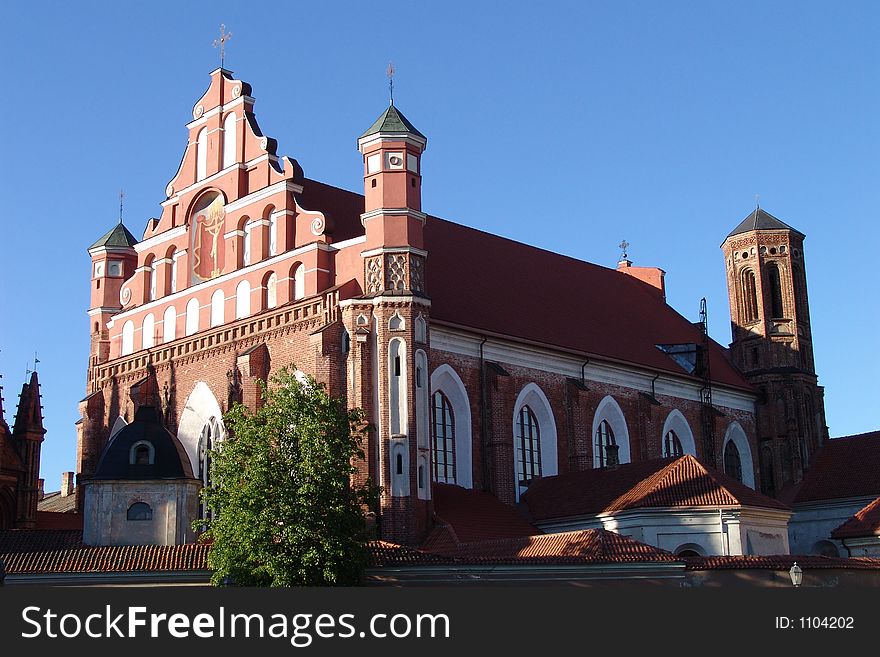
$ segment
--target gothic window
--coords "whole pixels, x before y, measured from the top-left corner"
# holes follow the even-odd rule
[[[603,467],[614,464],[609,462],[609,452],[614,452],[613,448],[617,445],[613,430],[607,420],[602,420],[597,428],[596,435],[596,445],[598,466]],[[615,452],[614,457],[618,456]],[[612,446],[611,450],[607,449]]]
[[[684,452],[680,439],[674,430],[669,430],[664,437],[664,457],[679,457],[683,456]]]
[[[540,477],[542,472],[541,463],[540,430],[536,415],[528,405],[523,405],[519,412],[515,428],[515,444],[517,463],[518,482],[521,487],[527,487],[535,477]]]
[[[269,255],[272,256],[277,255],[277,217],[273,215],[270,217],[269,234]]]
[[[211,450],[213,450],[220,435],[220,429],[216,419],[212,417],[208,421],[203,427],[199,440],[198,447],[198,476],[204,487],[211,486],[211,475],[212,467]],[[202,501],[200,502],[199,513],[199,517],[203,519],[210,516],[210,512]]]
[[[768,277],[770,286],[770,306],[772,318],[782,318],[784,315],[782,290],[780,272],[778,266],[772,263],[767,266]]]
[[[438,482],[455,484],[455,420],[453,408],[449,400],[443,392],[437,391],[433,395],[432,418],[432,442],[433,480]]]
[[[186,308],[185,333],[188,336],[198,332],[199,328],[199,311],[200,309],[198,300],[194,298],[188,301]]]
[[[243,266],[247,266],[251,264],[251,248],[252,226],[250,223],[246,223],[244,227],[243,248]]]
[[[163,317],[163,342],[167,343],[174,340],[176,337],[176,311],[174,306],[169,306],[165,311]]]
[[[152,521],[152,509],[148,504],[141,502],[130,505],[127,511],[127,521]]]
[[[758,320],[758,310],[755,273],[752,270],[746,269],[743,274],[742,281],[742,292],[743,322],[750,323]]]
[[[154,301],[157,297],[157,275],[155,263],[155,258],[150,257],[146,264],[146,285],[148,292],[148,301]]]
[[[235,163],[236,159],[236,146],[237,142],[236,135],[236,114],[232,112],[225,117],[223,125],[223,168],[225,169]]]
[[[196,142],[196,181],[201,181],[206,177],[207,165],[207,128],[203,128],[198,134]]]
[[[724,470],[726,474],[741,482],[743,479],[741,462],[739,450],[731,439],[724,448]]]
[[[405,370],[406,348],[404,342],[399,339],[392,339],[389,344],[389,406],[390,433],[394,435],[405,435],[407,431],[407,415],[408,409],[407,405],[406,382],[407,378]]]
[[[167,257],[170,261],[168,288],[168,293],[172,294],[177,291],[178,259],[178,255],[173,246]]]
[[[770,444],[764,444],[761,448],[761,489],[764,494],[771,495],[775,494],[775,486],[773,462],[773,452]]]
[[[217,290],[212,294],[211,301],[210,327],[214,327],[222,325],[224,322],[224,311],[225,297],[222,290]]]

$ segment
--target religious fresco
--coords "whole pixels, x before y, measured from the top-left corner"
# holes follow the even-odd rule
[[[193,263],[193,283],[213,279],[224,272],[224,246],[221,239],[224,231],[225,207],[223,196],[217,193],[208,196],[199,203],[193,213],[193,219],[191,224]]]

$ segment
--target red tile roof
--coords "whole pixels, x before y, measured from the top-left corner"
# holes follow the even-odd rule
[[[375,541],[370,543],[370,565],[376,567],[387,567],[413,565],[426,565],[446,563],[451,562],[448,558],[421,550],[384,541]]]
[[[0,554],[6,566],[7,574],[107,573],[190,571],[207,570],[207,556],[210,546],[205,544],[187,544],[175,546],[158,546],[154,545],[81,547],[77,549],[57,550]]]
[[[684,376],[690,376],[671,358],[658,349],[657,344],[702,343],[702,331],[660,299],[654,287],[626,274],[431,216],[425,224],[425,247],[430,253],[429,295],[432,301],[432,320],[450,323],[480,331],[518,338],[584,354],[598,356]],[[360,218],[364,205],[364,196],[311,180],[305,180],[300,202],[305,208],[324,212],[334,220],[333,241],[337,242],[364,234]],[[713,341],[710,348],[710,364],[714,382],[752,390],[750,385],[728,359],[725,350]],[[522,294],[521,290],[540,290],[538,294]],[[548,321],[548,309],[559,315]]]
[[[838,539],[864,537],[868,537],[880,535],[880,497],[879,497],[860,510],[852,517],[831,532],[831,537]]]
[[[77,530],[82,531],[83,527],[83,514],[79,513],[65,512],[51,512],[38,510],[36,514],[36,528],[43,530]]]
[[[834,499],[880,496],[880,430],[856,435],[832,439],[826,442],[816,454],[793,500],[793,504]]]
[[[464,543],[495,539],[525,537],[541,533],[538,529],[529,523],[515,507],[503,503],[490,493],[478,490],[465,489],[459,486],[435,483],[432,488],[435,515],[439,521],[450,526],[458,542]]]
[[[613,564],[641,562],[675,562],[676,558],[667,551],[641,543],[628,537],[602,529],[593,529],[570,532],[538,535],[462,544],[448,555],[458,563],[479,564],[541,564],[556,565]]]
[[[780,509],[788,509],[785,505],[757,492],[726,475],[705,466],[692,456],[686,455],[675,459],[657,459],[621,465],[612,469],[596,469],[570,473],[536,480],[522,498],[535,520],[618,512],[637,508],[747,506]]]
[[[587,354],[596,355],[684,376],[688,375],[674,360],[657,348],[656,344],[702,343],[702,333],[696,326],[660,299],[652,286],[624,273],[527,245],[430,216],[425,224],[425,245],[430,254],[429,294],[432,301],[432,321],[448,322],[481,331],[510,336]],[[727,358],[723,347],[713,342],[710,349],[710,364],[713,378],[716,382],[744,388],[751,387]]]
[[[12,529],[8,530],[0,530],[0,554],[48,551],[82,547],[83,533],[81,529],[75,530],[40,529],[36,530]]]
[[[62,496],[60,491],[45,493],[45,495],[38,502],[38,511],[58,513],[75,513],[76,509],[76,494],[71,494],[66,496]]]
[[[769,556],[746,555],[742,556],[721,556],[691,557],[679,558],[685,562],[688,570],[756,569],[789,570],[795,561],[803,570],[818,569],[843,569],[876,570],[880,569],[880,559],[872,558],[853,558],[829,557],[814,555],[773,555]]]

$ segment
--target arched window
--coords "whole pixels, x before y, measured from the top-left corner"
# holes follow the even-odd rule
[[[540,436],[540,428],[535,414],[528,405],[523,405],[519,412],[515,430],[518,483],[520,487],[527,487],[535,477],[540,477],[542,472],[541,461]]]
[[[178,262],[178,255],[175,249],[172,249],[168,257],[171,261],[169,273],[169,280],[168,289],[171,294],[175,293],[177,290]]]
[[[432,417],[432,440],[433,480],[438,482],[456,484],[455,465],[455,418],[452,405],[446,395],[441,391],[436,391],[433,396]]]
[[[602,420],[599,424],[595,436],[595,442],[597,458],[599,467],[605,467],[611,465],[615,465],[619,464],[617,443],[612,428],[607,420]]]
[[[772,263],[767,265],[767,269],[770,287],[770,306],[772,318],[780,318],[784,317],[783,299],[782,292],[780,272],[777,265]]]
[[[405,383],[407,379],[406,366],[406,346],[402,339],[392,339],[389,343],[388,357],[389,361],[389,414],[390,434],[395,435],[406,435],[408,431],[408,420],[407,389]]]
[[[135,465],[150,465],[154,464],[155,452],[153,445],[147,441],[138,441],[131,446],[130,451],[130,464]]]
[[[765,495],[775,495],[775,481],[774,474],[773,453],[771,445],[767,442],[761,446],[760,455],[761,477],[761,490]]]
[[[185,335],[189,336],[199,331],[199,311],[200,309],[198,300],[194,298],[188,301],[186,308]]]
[[[163,317],[163,342],[166,343],[175,340],[176,336],[176,311],[174,306],[169,306],[165,311]]]
[[[236,319],[244,318],[249,316],[251,312],[250,305],[250,301],[251,289],[248,281],[241,281],[236,288]]]
[[[222,290],[217,290],[212,294],[211,301],[210,328],[222,325],[224,322],[224,311],[225,297]]]
[[[155,316],[151,313],[148,313],[144,318],[142,325],[142,348],[146,349],[154,347]]]
[[[726,474],[741,482],[743,478],[742,468],[740,455],[737,447],[732,440],[727,442],[724,451],[724,470]]]
[[[247,266],[251,264],[251,248],[252,226],[250,222],[247,222],[244,227],[243,248],[243,266]]]
[[[305,295],[305,279],[304,275],[305,273],[304,266],[300,264],[296,266],[293,276],[294,284],[294,300],[302,299]]]
[[[127,521],[152,521],[152,509],[148,504],[141,502],[130,505],[127,511]]]
[[[758,309],[755,274],[752,270],[747,269],[743,272],[742,281],[742,299],[743,321],[747,323],[753,322],[758,320]]]
[[[146,274],[147,278],[146,285],[148,292],[148,301],[154,301],[157,297],[157,272],[154,258],[151,256],[145,266],[147,267]]]
[[[678,457],[683,456],[684,452],[680,439],[674,430],[669,430],[664,437],[664,457]]]
[[[442,364],[430,374],[430,387],[425,386],[426,398],[425,411],[427,428],[425,444],[419,446],[433,448],[435,430],[434,425],[435,415],[433,410],[436,400],[435,393],[441,391],[450,409],[450,418],[453,424],[455,467],[454,483],[464,488],[471,488],[473,484],[473,466],[472,461],[473,451],[471,413],[471,407],[467,389],[456,371],[449,364]],[[432,464],[427,475],[433,480],[434,467]],[[427,371],[427,355],[422,363]],[[511,415],[511,422],[515,423],[516,413]],[[425,352],[417,349],[417,358]],[[549,429],[542,438],[548,440]],[[439,418],[443,421],[443,414]]]
[[[273,256],[278,254],[277,246],[277,218],[274,214],[270,216],[269,223],[269,255]]]
[[[198,181],[202,180],[206,177],[207,167],[207,128],[202,128],[198,134],[196,142],[196,180]]]
[[[134,352],[134,325],[133,321],[129,320],[123,324],[122,333],[121,355],[125,356]]]
[[[220,426],[215,418],[211,417],[205,424],[202,429],[198,445],[198,476],[203,486],[207,487],[211,485],[211,475],[212,465],[211,450],[215,449],[215,444],[220,437]],[[203,502],[200,502],[199,513],[199,518],[204,519],[211,514]]]
[[[232,165],[236,162],[236,147],[237,143],[236,134],[236,114],[232,112],[225,117],[223,124],[223,162],[222,166],[224,169]]]
[[[265,287],[265,300],[264,307],[268,309],[275,308],[277,305],[277,275],[273,272],[266,278]]]

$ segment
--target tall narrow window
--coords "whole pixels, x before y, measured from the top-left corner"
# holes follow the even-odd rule
[[[134,352],[134,324],[131,320],[127,320],[123,326],[122,331],[121,355],[125,356]]]
[[[224,169],[234,164],[236,160],[236,149],[237,145],[236,132],[236,116],[233,111],[225,117],[223,125],[223,167]]]
[[[768,264],[767,269],[770,286],[770,296],[771,316],[774,318],[781,318],[784,316],[783,301],[779,268],[774,264]]]
[[[740,454],[738,449],[732,440],[729,440],[724,450],[724,470],[726,474],[741,482],[742,482],[742,470]]]
[[[142,348],[146,349],[154,347],[155,316],[151,313],[148,313],[144,318],[142,325]]]
[[[432,446],[433,480],[438,482],[455,484],[455,419],[451,403],[443,392],[437,391],[433,395],[432,418]]]
[[[206,177],[207,165],[207,128],[203,128],[198,134],[196,144],[196,180],[198,181],[202,180]]]
[[[596,435],[596,447],[599,467],[603,467],[614,464],[613,459],[609,459],[610,454],[617,445],[613,430],[607,420],[602,420],[597,428]]]
[[[157,274],[155,260],[151,260],[148,266],[149,268],[147,272],[148,280],[148,287],[149,291],[148,296],[149,301],[154,301],[157,297]]]
[[[188,336],[198,332],[199,328],[199,313],[200,307],[197,299],[194,298],[189,300],[186,306],[185,333]]]
[[[521,487],[527,487],[535,477],[540,477],[542,472],[540,442],[540,430],[536,416],[528,405],[524,405],[519,412],[516,424],[515,431],[518,482]]]
[[[172,294],[177,291],[178,260],[178,255],[176,251],[173,251],[170,257],[171,261],[170,272],[170,280],[169,289]]]
[[[277,255],[277,217],[274,215],[270,216],[269,235],[269,255],[273,256]]]
[[[224,311],[225,297],[222,290],[217,290],[212,294],[211,301],[211,306],[210,327],[214,327],[222,325],[224,322]]]
[[[252,227],[250,223],[246,223],[244,228],[243,247],[243,266],[247,266],[251,264],[251,241]]]
[[[163,342],[167,343],[174,340],[176,337],[176,311],[173,306],[169,306],[165,311],[163,317]]]
[[[277,276],[273,271],[268,278],[266,284],[266,302],[265,307],[268,309],[275,308],[277,304]]]
[[[756,281],[754,272],[750,270],[745,270],[742,279],[742,290],[743,320],[747,323],[757,321],[758,317],[758,309],[756,287]]]
[[[681,457],[684,453],[680,439],[673,429],[666,433],[664,440],[664,456],[669,457]]]
[[[248,281],[241,281],[236,288],[236,320],[250,316],[250,303],[251,289]]]
[[[294,299],[296,300],[304,298],[305,294],[305,280],[304,276],[305,272],[303,264],[296,267],[293,277],[294,279]]]
[[[198,447],[199,470],[197,475],[205,488],[212,484],[212,461],[211,450],[213,450],[220,434],[219,424],[213,416],[203,427],[200,437]],[[210,511],[201,500],[199,510],[199,518],[203,519],[211,516]]]

